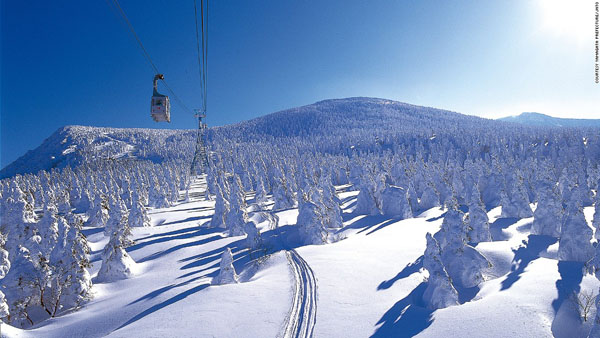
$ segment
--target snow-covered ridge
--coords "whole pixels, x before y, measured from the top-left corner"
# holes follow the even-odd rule
[[[537,126],[552,127],[600,127],[600,119],[585,119],[563,118],[558,118],[535,112],[524,112],[519,115],[500,118],[498,120],[509,122],[519,123],[525,125]]]
[[[486,147],[481,142],[491,143],[502,139],[522,142],[526,146],[536,147],[557,138],[558,134],[546,128],[537,128],[475,117],[441,109],[419,106],[378,98],[355,97],[342,99],[331,99],[277,112],[235,124],[210,128],[208,132],[209,148],[215,150],[226,143],[259,143],[263,145],[273,144],[274,140],[281,145],[292,145],[301,151],[348,155],[352,152],[377,152],[397,146],[414,146],[416,142],[426,142],[425,147],[447,141],[454,143],[477,142],[479,146]],[[148,160],[158,164],[167,160],[188,159],[193,153],[195,137],[194,130],[178,130],[68,126],[59,129],[35,149],[30,151],[0,171],[0,179],[20,174],[32,173],[53,168],[73,167],[89,161],[124,159]],[[586,141],[588,148],[595,149],[600,142],[595,136],[588,137],[586,133],[580,132]],[[472,148],[472,144],[463,144],[467,148]]]
[[[62,168],[68,166],[74,167],[90,160],[103,159],[113,160],[122,158],[139,159],[145,159],[157,162],[180,157],[181,153],[168,149],[179,149],[183,146],[191,146],[195,135],[194,131],[186,130],[145,129],[137,128],[116,128],[77,126],[66,126],[60,128],[46,139],[35,149],[28,152],[0,171],[0,178],[12,177],[16,174],[35,173],[41,170],[48,170],[52,168]]]

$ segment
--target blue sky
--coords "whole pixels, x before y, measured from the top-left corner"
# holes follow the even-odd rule
[[[593,0],[490,1],[409,1],[317,0],[288,1],[272,0],[240,1],[214,0],[210,2],[208,92],[208,123],[212,126],[233,123],[283,109],[311,103],[323,99],[356,96],[375,96],[492,118],[532,111],[563,117],[600,118],[600,85],[594,83],[593,60]],[[107,1],[1,1],[1,167],[6,165],[30,149],[34,148],[59,127],[71,124],[119,127],[163,128],[194,128],[194,119],[173,101],[172,124],[156,124],[148,117],[153,73],[131,35]],[[199,85],[195,48],[193,1],[121,0],[121,4],[156,64],[178,96],[190,107],[199,106]]]

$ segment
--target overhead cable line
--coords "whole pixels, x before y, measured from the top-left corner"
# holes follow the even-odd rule
[[[161,74],[157,67],[153,61],[150,56],[136,32],[133,26],[129,20],[127,16],[117,0],[112,0],[120,15],[126,23],[128,28],[135,38],[142,51],[144,56],[151,66],[155,72],[155,74]],[[171,88],[164,79],[160,80],[163,82],[166,88],[172,96],[184,110],[192,114],[193,114],[193,111],[187,107]]]
[[[201,111],[206,111],[207,99],[207,54],[208,38],[207,34],[208,16],[208,0],[206,0],[206,23],[205,20],[205,14],[204,12],[205,8],[204,1],[200,0],[200,15],[201,19],[200,24],[200,30],[198,26],[198,17],[197,0],[194,0],[195,28],[196,26],[196,39],[197,55],[200,86],[202,105]]]

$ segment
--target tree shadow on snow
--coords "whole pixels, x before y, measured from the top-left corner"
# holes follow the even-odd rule
[[[188,247],[194,246],[198,246],[210,242],[224,238],[220,235],[215,235],[210,237],[202,239],[192,242],[183,243],[169,248],[169,249],[156,252],[143,258],[139,260],[140,263],[159,258],[163,256],[179,250]],[[135,245],[127,249],[128,252],[139,249],[139,247],[134,248],[137,245]],[[167,238],[165,241],[171,240],[173,239]],[[139,244],[142,245],[147,242]],[[129,249],[133,248],[135,249]]]
[[[552,305],[555,315],[551,325],[551,329],[553,336],[559,338],[582,337],[586,337],[590,330],[589,326],[584,325],[576,304],[570,297],[575,294],[579,293],[584,271],[584,263],[580,262],[558,261],[558,270],[561,278],[555,282],[558,293],[557,298],[553,300]]]
[[[527,242],[523,241],[524,245],[513,251],[515,254],[510,272],[502,283],[501,291],[510,288],[520,277],[529,263],[540,257],[539,254],[557,241],[558,239],[548,236],[529,235]]]
[[[179,260],[179,262],[183,262],[190,261],[179,269],[182,270],[186,270],[198,267],[203,267],[203,268],[183,275],[177,278],[188,277],[195,274],[200,273],[211,268],[218,267],[220,263],[217,262],[227,247],[231,250],[234,257],[234,266],[246,262],[247,250],[246,246],[243,240],[236,241],[215,249],[196,255]],[[207,264],[212,264],[209,266],[205,267]]]
[[[222,231],[217,229],[194,226],[188,228],[182,229],[167,233],[153,235],[151,236],[145,237],[139,240],[133,245],[127,248],[127,252],[132,252],[150,245],[171,241],[176,240],[182,240],[216,233]],[[202,240],[202,243],[196,242],[193,244],[186,243],[176,246],[177,247],[182,245],[186,246],[202,244],[211,240],[223,238],[219,235],[214,235],[206,239]],[[143,242],[139,242],[140,240],[154,238]]]
[[[296,225],[286,225],[260,233],[263,243],[262,248],[252,251],[248,249],[245,238],[240,239],[218,248],[206,252],[181,259],[179,262],[188,262],[179,269],[186,270],[196,268],[200,268],[193,271],[187,272],[177,278],[184,278],[203,273],[208,270],[219,267],[221,255],[227,246],[230,248],[234,257],[234,266],[238,272],[254,259],[283,250],[288,250],[303,246],[298,237]]]
[[[183,282],[166,286],[151,292],[129,303],[128,305],[132,305],[142,301],[145,301],[153,299],[162,294],[170,290],[184,286],[185,286],[202,278],[203,277],[195,277]]]
[[[434,222],[436,221],[444,218],[446,214],[446,212],[442,213],[440,216],[434,217],[432,217],[428,219],[425,220],[428,222]]]
[[[133,323],[155,312],[164,308],[181,300],[202,290],[208,287],[210,284],[209,283],[198,285],[174,296],[143,311],[130,319],[115,330],[116,331]]]
[[[519,218],[498,218],[492,223],[490,223],[490,231],[493,241],[504,241],[509,239],[510,237],[503,233],[503,230],[509,227],[519,221]]]
[[[398,221],[397,219],[391,219],[387,216],[379,215],[372,215],[374,216],[367,215],[349,224],[343,228],[343,230],[350,229],[361,229],[357,233],[362,233],[370,230],[375,227],[381,228]],[[344,222],[348,221],[355,217],[362,216],[359,214],[352,213],[350,214],[343,214],[343,220]]]
[[[192,208],[178,209],[169,209],[158,211],[150,211],[149,214],[152,215],[156,215],[164,213],[182,212],[186,211],[199,212],[206,211],[214,209],[213,207],[190,207]],[[193,203],[191,202],[187,202],[186,203],[182,203],[182,204]]]
[[[88,228],[82,229],[81,232],[84,236],[88,237],[94,234],[99,233],[104,231],[104,227],[90,227]]]
[[[424,282],[416,287],[409,295],[399,301],[383,315],[376,325],[381,325],[371,337],[411,337],[416,335],[430,326],[433,322],[433,312],[422,305],[422,297],[424,292],[428,285]]]
[[[224,229],[216,228],[208,228],[204,227],[200,228],[196,225],[189,227],[171,231],[167,232],[159,233],[140,238],[135,241],[140,241],[153,238],[158,238],[167,236],[180,235],[185,233],[189,233],[193,232],[196,234],[200,233],[200,235],[205,235],[213,233],[222,232]]]
[[[195,216],[186,218],[186,219],[169,222],[163,223],[159,226],[171,225],[184,223],[188,222],[199,221],[199,220],[212,218],[212,215],[209,215],[205,216]]]
[[[401,221],[403,219],[390,219],[382,223],[378,224],[376,228],[365,234],[368,235],[369,235],[390,225],[397,222]],[[360,233],[369,229],[373,227],[370,227],[370,228],[359,231],[359,233]]]
[[[558,261],[558,270],[561,278],[555,282],[558,293],[557,298],[551,303],[555,313],[557,313],[563,302],[568,299],[573,292],[578,293],[580,289],[580,284],[583,278],[584,263],[580,262],[562,261]]]
[[[423,254],[413,262],[406,265],[396,276],[389,280],[383,281],[377,288],[377,290],[381,290],[388,289],[397,281],[405,278],[417,272],[421,269],[423,265],[422,261],[423,259]]]

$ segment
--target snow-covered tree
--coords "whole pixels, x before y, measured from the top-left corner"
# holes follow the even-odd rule
[[[482,201],[481,200],[479,191],[476,185],[474,186],[472,192],[469,204],[468,205],[468,214],[465,220],[468,226],[468,242],[476,243],[483,242],[487,242],[492,240],[490,230],[489,219]]]
[[[246,244],[251,250],[255,250],[260,248],[261,246],[262,248],[262,240],[260,232],[256,225],[253,221],[250,221],[245,224],[244,225],[243,229],[244,231],[247,235],[246,240]]]
[[[442,255],[442,261],[449,275],[452,279],[454,285],[468,288],[476,286],[484,281],[483,272],[487,269],[491,267],[491,263],[478,251],[473,247],[467,244],[467,234],[468,230],[467,225],[464,221],[464,214],[455,206],[450,206],[445,216],[440,229],[434,236],[439,244]]]
[[[130,277],[133,273],[135,263],[125,250],[126,247],[130,246],[132,242],[129,238],[131,234],[131,230],[128,224],[126,209],[119,208],[120,212],[116,213],[111,210],[111,227],[106,226],[111,230],[109,241],[103,249],[102,258],[102,264],[97,276],[97,282],[110,282]]]
[[[354,212],[359,214],[376,215],[382,214],[381,213],[382,196],[381,195],[385,187],[385,179],[383,175],[367,173],[362,178],[359,185],[360,189],[357,199],[356,207]]]
[[[224,198],[223,194],[223,190],[220,185],[216,185],[215,188],[216,193],[214,213],[211,219],[210,226],[216,228],[226,228],[226,217],[230,210],[230,205],[228,201]]]
[[[594,214],[593,218],[592,223],[595,229],[595,231],[594,235],[595,239],[600,239],[600,182],[599,184],[598,190],[596,193],[595,197],[594,210]]]
[[[445,268],[441,258],[441,250],[439,244],[431,234],[427,232],[426,236],[427,244],[423,259],[423,267],[430,273],[427,282],[427,287],[423,295],[423,299],[429,309],[435,310],[455,305],[458,305],[458,294],[452,283],[452,281]]]
[[[314,192],[318,194],[318,198],[322,203],[322,213],[324,218],[323,222],[326,227],[332,229],[343,228],[342,210],[340,206],[340,202],[330,178],[328,175],[322,175],[319,181],[319,185]]]
[[[407,195],[407,190],[401,187],[390,185],[388,185],[382,193],[382,214],[384,215],[401,219],[406,219],[414,217],[412,211]]]
[[[266,189],[264,185],[264,181],[260,175],[257,181],[257,186],[255,194],[255,202],[259,204],[260,205],[266,202],[267,202],[267,193]]]
[[[131,196],[131,208],[128,215],[128,227],[147,227],[151,226],[150,219],[146,209],[142,203],[137,192],[138,191],[132,191]]]
[[[213,285],[238,283],[239,279],[237,274],[233,265],[233,256],[230,248],[228,246],[223,252],[221,256],[219,275],[214,278],[212,282]]]
[[[59,310],[77,307],[84,301],[90,298],[90,293],[92,284],[90,275],[87,269],[91,266],[87,257],[90,250],[86,239],[80,232],[81,223],[67,224],[66,219],[62,218],[59,221],[59,234],[57,243],[50,255],[50,263],[52,267],[50,300],[51,306],[51,316],[55,316]]]
[[[592,258],[594,254],[594,249],[591,243],[592,235],[592,230],[587,224],[581,205],[575,201],[571,201],[568,206],[565,214],[563,218],[558,251],[558,259],[562,261],[571,261],[586,262]]]
[[[236,236],[245,235],[244,226],[248,219],[246,208],[247,207],[243,187],[241,181],[237,175],[231,178],[230,190],[231,189],[228,200],[230,204],[228,213],[226,214],[225,223],[227,229],[230,236]]]
[[[94,208],[87,210],[88,217],[88,221],[87,219],[86,225],[94,227],[103,227],[107,224],[109,217],[109,208],[108,201],[105,195],[97,194],[94,201]]]
[[[298,211],[297,224],[301,239],[306,245],[317,244],[323,244],[328,242],[329,232],[323,221],[325,216],[322,214],[323,206],[318,204],[321,201],[315,201],[311,200],[311,191],[301,193]]]
[[[419,205],[418,207],[420,211],[424,211],[432,208],[440,206],[440,198],[438,193],[432,185],[428,185],[423,192],[419,201]]]
[[[507,187],[507,191],[502,190],[500,196],[500,204],[502,207],[501,217],[508,218],[527,218],[532,216],[532,212],[530,207],[527,193],[522,183],[518,178],[512,181],[509,187]]]
[[[273,197],[274,203],[273,210],[281,210],[291,208],[297,206],[297,201],[293,191],[287,179],[283,176],[277,179],[276,180],[276,184],[273,190]]]
[[[595,299],[595,303],[596,313],[591,330],[588,336],[588,338],[600,338],[600,292],[596,297]]]
[[[148,188],[149,189],[148,196],[148,206],[155,208],[166,208],[170,206],[170,204],[167,198],[167,194],[164,193],[160,187],[160,186],[156,180],[153,180],[153,183],[150,184]]]
[[[6,236],[0,233],[0,281],[5,278],[11,266],[9,259],[9,255],[8,251],[4,248],[6,240]],[[0,320],[9,316],[10,312],[9,311],[9,307],[6,301],[4,293],[0,289]]]
[[[545,235],[555,237],[559,237],[561,233],[561,221],[563,218],[563,209],[560,196],[555,186],[547,183],[538,187],[538,198],[537,207],[534,213],[534,218],[531,231],[531,234],[538,235]]]

